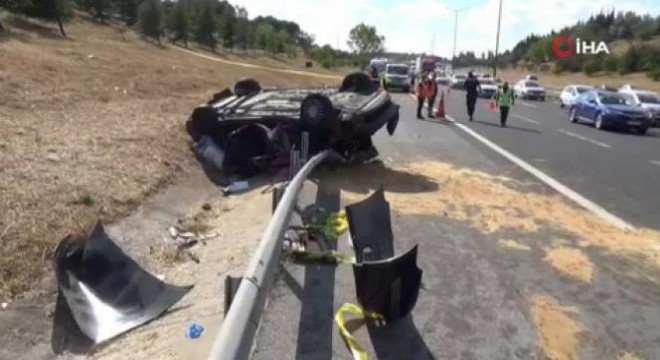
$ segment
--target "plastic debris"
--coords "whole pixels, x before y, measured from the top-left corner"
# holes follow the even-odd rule
[[[347,231],[348,227],[348,222],[346,217],[346,213],[343,209],[341,211],[330,214],[326,219],[324,223],[320,224],[316,224],[310,225],[311,229],[319,232],[323,235],[326,240],[333,241],[337,240],[338,237]]]
[[[204,330],[204,326],[194,323],[188,327],[185,336],[190,339],[195,339],[200,338]]]
[[[176,286],[165,283],[146,271],[127,255],[110,239],[99,221],[87,239],[75,239],[68,237],[62,240],[55,251],[55,270],[59,288],[80,330],[95,343],[101,343],[158,317],[188,293],[192,286]]]
[[[234,194],[242,192],[249,190],[249,185],[248,181],[236,181],[232,183],[227,187],[223,189],[223,193],[226,195],[230,194]]]

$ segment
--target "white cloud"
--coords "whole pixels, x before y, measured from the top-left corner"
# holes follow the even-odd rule
[[[469,10],[458,14],[458,31],[457,52],[471,50],[478,54],[482,51],[494,50],[499,0],[478,0],[469,2],[445,0],[420,0],[398,1],[392,5],[386,5],[396,0],[243,0],[239,4],[246,7],[251,17],[269,15],[297,22],[306,31],[314,34],[318,43],[346,49],[346,39],[351,28],[361,22],[376,26],[379,32],[385,36],[387,50],[406,52],[430,52],[433,43],[435,53],[445,56],[451,55],[453,45],[454,23],[454,13],[446,9],[448,4],[453,7],[471,6]],[[503,4],[500,49],[504,50],[512,48],[517,42],[530,33],[546,33],[588,18],[592,14],[604,9],[629,10],[656,15],[660,12],[660,5],[649,5],[643,0],[629,0],[625,1],[607,0],[504,0]]]

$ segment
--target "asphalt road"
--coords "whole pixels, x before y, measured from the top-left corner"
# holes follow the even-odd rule
[[[568,122],[567,109],[560,109],[557,102],[519,101],[512,110],[505,129],[499,127],[499,114],[487,110],[487,100],[479,99],[474,122],[467,121],[464,92],[451,90],[447,98],[447,113],[456,120],[464,124],[493,142],[589,199],[633,226],[660,229],[660,148],[660,128],[652,129],[644,136],[633,133],[601,131],[588,124]]]
[[[637,260],[623,258],[602,249],[582,246],[576,235],[549,226],[532,233],[506,229],[487,234],[467,223],[438,214],[412,215],[392,208],[396,254],[419,244],[418,266],[424,271],[418,303],[410,316],[383,328],[372,326],[352,326],[353,333],[372,359],[415,360],[440,359],[570,359],[619,360],[624,353],[635,354],[643,359],[659,359],[660,312],[657,308],[660,298],[657,270],[636,266]],[[300,265],[285,263],[271,292],[255,342],[254,360],[309,360],[353,359],[334,326],[333,315],[344,302],[357,303],[351,266]],[[415,103],[408,95],[398,94],[393,97],[402,105],[400,126],[392,138],[381,132],[374,138],[386,167],[431,160],[516,179],[530,192],[553,193],[549,188],[521,169],[467,135],[451,123],[418,120],[414,118]],[[499,142],[513,152],[543,146],[572,159],[568,143],[578,154],[600,156],[600,146],[560,132],[547,136],[560,142],[554,145],[543,136],[554,128],[550,122],[580,136],[596,130],[571,126],[550,103],[533,108],[520,105],[513,114],[528,117],[528,121],[513,118],[508,129],[495,128],[495,115],[481,108],[477,114],[478,123],[468,125]],[[444,190],[441,185],[429,183],[425,178],[381,168],[371,177],[354,178],[356,170],[340,169],[319,173],[314,185],[307,188],[301,207],[314,203],[335,212],[348,202],[341,194],[343,190],[367,195],[389,178],[389,194],[417,192],[430,197]],[[530,301],[539,296],[556,299],[580,328],[576,336],[568,336],[575,344],[575,355],[547,353],[542,344],[571,331],[569,323],[555,322],[556,314],[546,317],[543,325],[558,330],[553,334],[539,333],[530,310]],[[563,277],[545,261],[546,250],[558,237],[569,247],[580,248],[593,264],[595,280],[587,286]],[[497,241],[504,238],[522,238],[529,247],[525,252],[503,248]],[[596,141],[608,141],[609,151],[620,144],[608,138],[619,136],[632,140],[657,141],[655,137],[643,138],[626,135],[603,133]],[[460,122],[460,96],[449,95],[449,110]],[[530,161],[540,164],[562,160],[538,152]],[[546,124],[534,114],[540,110],[558,115]],[[352,251],[343,237],[336,244],[336,249],[348,255]],[[583,171],[590,163],[579,165],[571,160],[577,170]],[[337,178],[343,179],[342,186],[332,185]]]

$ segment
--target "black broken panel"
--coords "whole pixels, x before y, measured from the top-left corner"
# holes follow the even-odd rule
[[[394,256],[394,252],[389,203],[385,200],[383,185],[368,198],[346,207],[347,217],[355,254],[356,262],[353,266],[357,299],[360,304],[365,310],[381,314],[387,320],[397,319],[408,315],[416,303],[421,283],[422,271],[416,266],[418,245],[399,256]]]
[[[383,185],[368,198],[362,201],[346,206],[346,213],[357,264],[366,261],[386,259],[394,256],[393,239],[393,235],[391,227],[390,210],[389,203],[385,200]]]
[[[407,316],[416,304],[421,283],[422,271],[416,266],[417,252],[417,245],[402,255],[383,260],[358,263],[353,265],[357,299],[365,310],[383,315],[387,321]]]
[[[166,284],[144,270],[121,250],[108,236],[99,221],[87,241],[73,241],[67,238],[59,244],[55,254],[55,268],[59,289],[81,331],[97,344],[107,340],[156,318],[177,302],[193,287],[191,286],[180,287]]]

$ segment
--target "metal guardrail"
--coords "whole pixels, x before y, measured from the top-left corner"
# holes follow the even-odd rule
[[[246,270],[223,322],[208,359],[213,360],[241,360],[249,358],[253,342],[264,308],[266,297],[273,279],[275,265],[278,261],[281,248],[281,240],[288,226],[299,193],[310,172],[327,157],[330,152],[326,150],[309,159],[290,181],[284,192],[262,237],[257,249]]]

